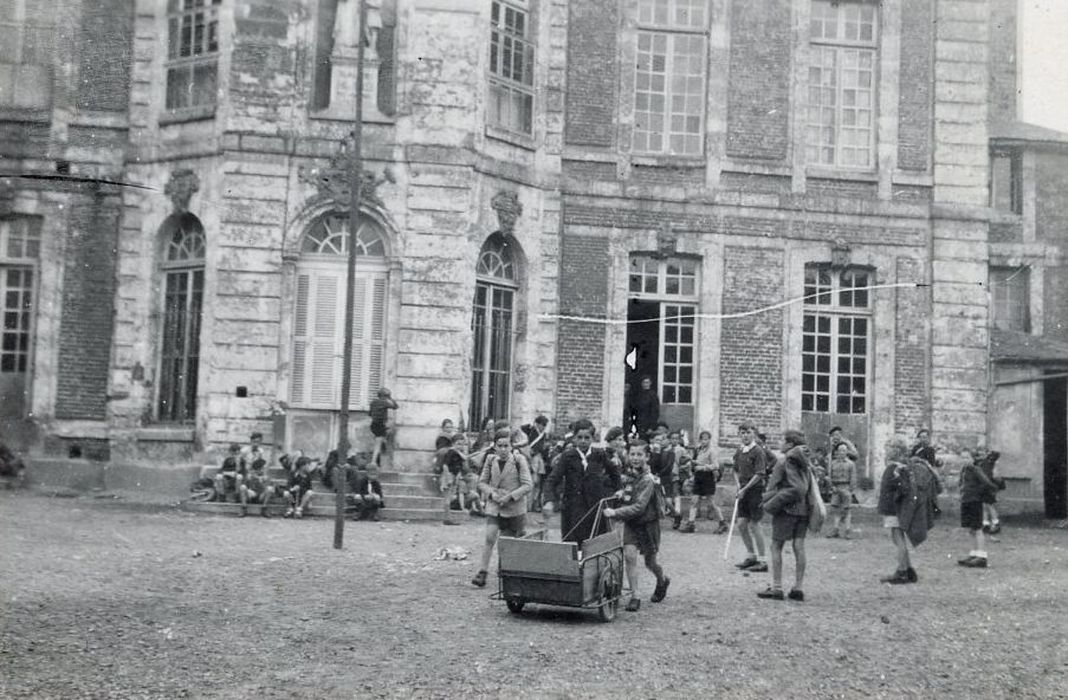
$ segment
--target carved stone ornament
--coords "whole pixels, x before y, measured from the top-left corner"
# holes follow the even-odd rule
[[[299,176],[301,181],[315,186],[320,196],[332,201],[341,207],[347,208],[351,202],[350,165],[352,161],[355,142],[354,134],[350,133],[341,143],[339,150],[324,167],[300,167]],[[361,200],[373,202],[381,207],[383,204],[377,193],[377,187],[384,182],[396,182],[391,168],[387,165],[379,176],[368,170],[361,171],[361,186],[360,190]]]
[[[0,177],[0,216],[8,216],[12,214],[14,210],[14,186],[10,178],[6,178]]]
[[[515,192],[502,190],[495,195],[491,201],[491,206],[497,214],[499,225],[499,232],[503,235],[513,235],[517,220],[522,214],[522,206]]]
[[[192,169],[179,169],[172,172],[169,180],[165,187],[164,192],[171,200],[175,213],[183,213],[188,211],[191,198],[199,189],[200,185],[198,177]]]
[[[677,238],[672,229],[672,225],[668,222],[662,223],[657,232],[657,257],[666,258],[674,255],[677,251]]]
[[[832,268],[840,269],[849,266],[851,261],[851,248],[842,238],[838,238],[833,245],[831,249],[831,264]]]

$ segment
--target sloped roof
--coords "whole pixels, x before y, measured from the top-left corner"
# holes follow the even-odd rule
[[[991,347],[990,354],[991,360],[999,362],[1022,362],[1035,364],[1056,363],[1068,363],[1068,343],[1026,333],[993,329],[991,336]]]
[[[1012,145],[1042,147],[1068,148],[1068,133],[1020,121],[990,123],[989,138],[996,145]]]

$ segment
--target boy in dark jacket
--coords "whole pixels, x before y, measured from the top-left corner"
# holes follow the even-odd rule
[[[354,470],[349,481],[351,492],[347,495],[354,510],[354,519],[361,520],[370,519],[374,521],[379,521],[378,510],[385,507],[383,494],[377,465],[372,462],[367,466],[366,470]]]
[[[772,584],[764,591],[757,593],[760,598],[780,600],[784,598],[782,587],[782,551],[786,542],[790,540],[795,556],[795,584],[788,596],[791,600],[804,601],[803,582],[806,565],[804,543],[809,521],[808,497],[811,484],[810,468],[802,447],[805,443],[805,438],[798,430],[787,430],[783,437],[784,459],[776,463],[766,486],[762,502],[763,510],[773,515],[771,557]]]

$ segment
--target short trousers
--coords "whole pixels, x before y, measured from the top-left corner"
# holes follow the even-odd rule
[[[663,489],[665,497],[668,499],[672,499],[677,494],[681,495],[681,488],[676,488],[676,482],[669,478],[661,480],[661,485]]]
[[[713,471],[695,471],[694,476],[693,495],[698,496],[713,496],[716,492],[716,473]]]
[[[852,505],[852,494],[848,486],[835,486],[831,497],[830,506],[833,508],[843,510],[850,510]]]
[[[745,518],[753,522],[759,522],[762,518],[764,513],[761,504],[763,496],[763,488],[759,485],[755,485],[747,490],[739,500],[737,517],[741,518]]]
[[[521,514],[516,516],[488,516],[488,520],[495,523],[498,527],[500,535],[520,538],[525,536],[525,515]]]
[[[889,529],[896,528],[901,528],[901,526],[898,518],[895,514],[891,516],[883,516],[883,528]]]
[[[978,502],[961,503],[960,509],[961,521],[961,527],[972,530],[978,530],[982,528],[983,522],[983,503]]]
[[[806,535],[809,522],[808,517],[793,515],[785,513],[773,516],[772,523],[772,540],[776,542],[784,542],[796,539],[804,539]]]
[[[387,427],[385,423],[372,422],[370,425],[371,434],[375,437],[384,437],[387,433]]]
[[[628,521],[624,523],[623,545],[634,545],[643,556],[659,552],[660,538],[660,525],[658,521],[646,523],[632,523]]]

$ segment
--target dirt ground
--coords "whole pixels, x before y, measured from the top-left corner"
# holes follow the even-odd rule
[[[697,534],[663,533],[662,560],[673,581],[666,602],[649,603],[653,582],[647,573],[640,588],[643,609],[603,624],[591,613],[531,606],[518,617],[489,597],[497,578],[484,590],[472,588],[483,524],[347,523],[344,550],[332,549],[332,521],[209,517],[163,508],[136,510],[95,501],[0,493],[0,696],[7,698],[574,697],[777,697],[1068,697],[1068,531],[1008,526],[990,547],[990,569],[964,570],[955,561],[970,548],[962,530],[943,522],[916,554],[920,584],[894,587],[877,583],[892,568],[890,543],[871,515],[862,518],[858,540],[811,539],[805,603],[757,600],[769,574],[742,575],[731,565],[742,557],[740,542],[723,562],[724,536],[711,535],[711,523],[701,522]],[[447,547],[469,549],[468,560],[434,560]]]

